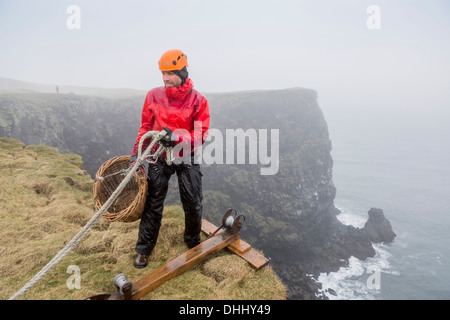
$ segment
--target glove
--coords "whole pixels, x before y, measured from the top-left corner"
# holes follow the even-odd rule
[[[174,147],[175,145],[175,135],[172,130],[166,127],[163,127],[163,128],[167,133],[165,136],[160,139],[160,143],[165,147]]]

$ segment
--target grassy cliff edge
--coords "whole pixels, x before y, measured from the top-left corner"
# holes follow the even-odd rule
[[[64,247],[95,213],[92,190],[93,180],[83,169],[81,157],[73,154],[63,155],[52,148],[41,145],[25,145],[19,141],[7,138],[0,138],[0,257],[0,299],[7,299],[24,285]],[[165,210],[159,240],[146,269],[135,269],[132,264],[135,257],[134,246],[137,236],[138,222],[128,223],[110,223],[102,220],[78,246],[34,286],[20,298],[41,300],[84,299],[92,295],[116,292],[112,282],[115,275],[125,273],[130,281],[136,281],[187,250],[183,241],[184,215],[181,206],[167,206]],[[182,299],[206,300],[211,299],[241,300],[252,299],[259,300],[286,299],[286,288],[269,265],[258,271],[253,270],[242,258],[222,250],[191,269],[162,285],[143,298],[158,300]],[[81,272],[81,289],[69,289],[67,283],[71,276],[69,266],[76,266]]]

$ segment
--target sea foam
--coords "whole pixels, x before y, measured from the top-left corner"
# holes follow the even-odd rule
[[[348,263],[335,272],[325,273],[321,273],[318,278],[313,280],[320,283],[322,288],[318,293],[318,296],[325,296],[332,300],[372,300],[377,299],[383,286],[383,274],[388,273],[394,275],[399,275],[397,271],[393,270],[389,262],[390,254],[386,245],[382,244],[373,244],[375,251],[375,256],[362,261],[352,256],[348,259]],[[351,225],[357,228],[362,228],[366,220],[362,216],[354,214],[343,208],[337,208],[342,212],[338,215],[338,219],[345,225]]]

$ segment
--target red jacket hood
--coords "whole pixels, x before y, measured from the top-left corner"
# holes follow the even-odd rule
[[[172,99],[182,99],[190,92],[194,85],[193,84],[192,80],[189,78],[187,78],[182,86],[174,87],[164,88],[167,96]]]

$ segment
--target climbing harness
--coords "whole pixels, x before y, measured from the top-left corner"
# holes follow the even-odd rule
[[[12,296],[8,300],[15,300],[22,295],[41,279],[57,264],[74,248],[83,240],[120,194],[122,190],[134,176],[134,174],[142,164],[144,160],[150,152],[157,141],[158,141],[168,133],[164,129],[160,132],[156,131],[150,131],[143,135],[139,142],[138,156],[135,164],[128,172],[123,180],[117,188],[103,205],[88,222],[63,249],[61,249],[47,265],[42,268],[34,277]],[[171,165],[174,159],[173,156],[173,148],[169,147],[167,148],[161,145],[151,157],[156,160],[163,152],[166,152],[166,161],[168,165]],[[145,151],[142,154],[142,147],[145,140],[150,138],[153,139]]]

